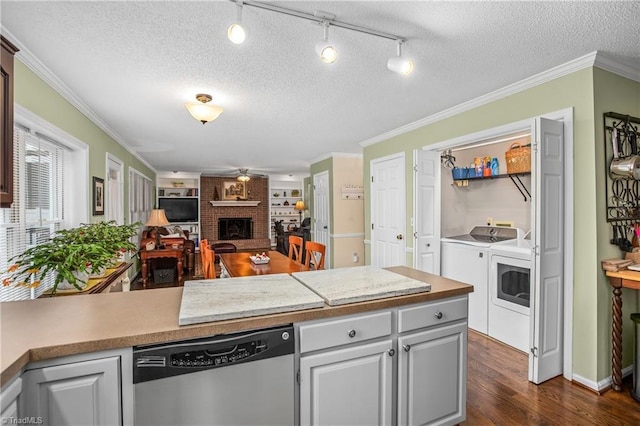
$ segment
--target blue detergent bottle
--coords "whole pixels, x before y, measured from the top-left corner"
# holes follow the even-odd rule
[[[493,157],[491,161],[491,175],[493,176],[497,176],[499,173],[499,166],[498,159],[497,157]]]

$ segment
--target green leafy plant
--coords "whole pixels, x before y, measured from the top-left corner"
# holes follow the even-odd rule
[[[54,283],[51,294],[55,294],[60,283],[66,281],[81,291],[86,281],[81,275],[93,273],[113,265],[122,254],[135,252],[137,246],[129,240],[137,234],[137,230],[141,224],[117,225],[114,221],[89,224],[83,224],[79,227],[60,231],[50,240],[30,248],[10,260],[11,266],[4,272],[8,275],[2,281],[3,286],[13,285],[31,287],[36,287],[49,275],[54,274]]]

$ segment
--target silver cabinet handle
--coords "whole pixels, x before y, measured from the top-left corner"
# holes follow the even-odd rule
[[[408,345],[403,345],[403,348],[405,352],[409,352],[411,348],[411,345],[410,345],[406,344]]]
[[[435,313],[435,317],[438,319],[442,319],[443,315],[443,313],[439,311]]]
[[[395,350],[393,349],[389,349],[388,351],[388,355],[392,357],[395,355]]]
[[[348,335],[350,338],[354,338],[356,335],[356,331],[353,329],[352,329],[348,331]]]

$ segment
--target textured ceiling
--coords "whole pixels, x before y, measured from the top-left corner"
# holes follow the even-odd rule
[[[289,172],[307,175],[310,162],[332,152],[361,153],[359,143],[595,51],[605,52],[611,59],[640,70],[640,2],[540,2],[326,1],[273,2],[279,5],[310,13],[321,10],[333,13],[338,20],[406,37],[402,55],[413,58],[417,70],[405,78],[386,70],[386,61],[397,49],[392,41],[331,26],[328,37],[340,50],[337,63],[324,65],[314,53],[314,44],[323,37],[320,25],[309,21],[245,6],[242,19],[249,31],[245,44],[235,46],[226,37],[226,28],[236,18],[236,6],[230,1],[15,2],[3,0],[0,6],[2,29],[54,74],[122,140],[157,170],[197,171],[210,174],[244,167],[259,173]],[[210,94],[225,111],[217,120],[204,126],[193,119],[182,105],[201,92]]]

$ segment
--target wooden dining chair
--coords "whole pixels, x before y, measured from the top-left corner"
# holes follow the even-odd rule
[[[289,235],[288,239],[289,241],[289,246],[288,257],[298,263],[302,264],[302,257],[303,251],[302,253],[303,238],[293,235]]]
[[[320,243],[309,241],[305,242],[305,265],[311,269],[321,270],[324,269],[326,246]]]
[[[212,279],[216,278],[215,266],[214,262],[215,256],[213,249],[208,245],[201,245],[202,263],[203,275],[205,279]]]
[[[199,245],[200,251],[201,261],[201,265],[203,269],[203,273],[204,275],[205,256],[204,248],[207,247],[209,247],[208,240],[206,239],[204,239],[200,241],[200,247]]]

